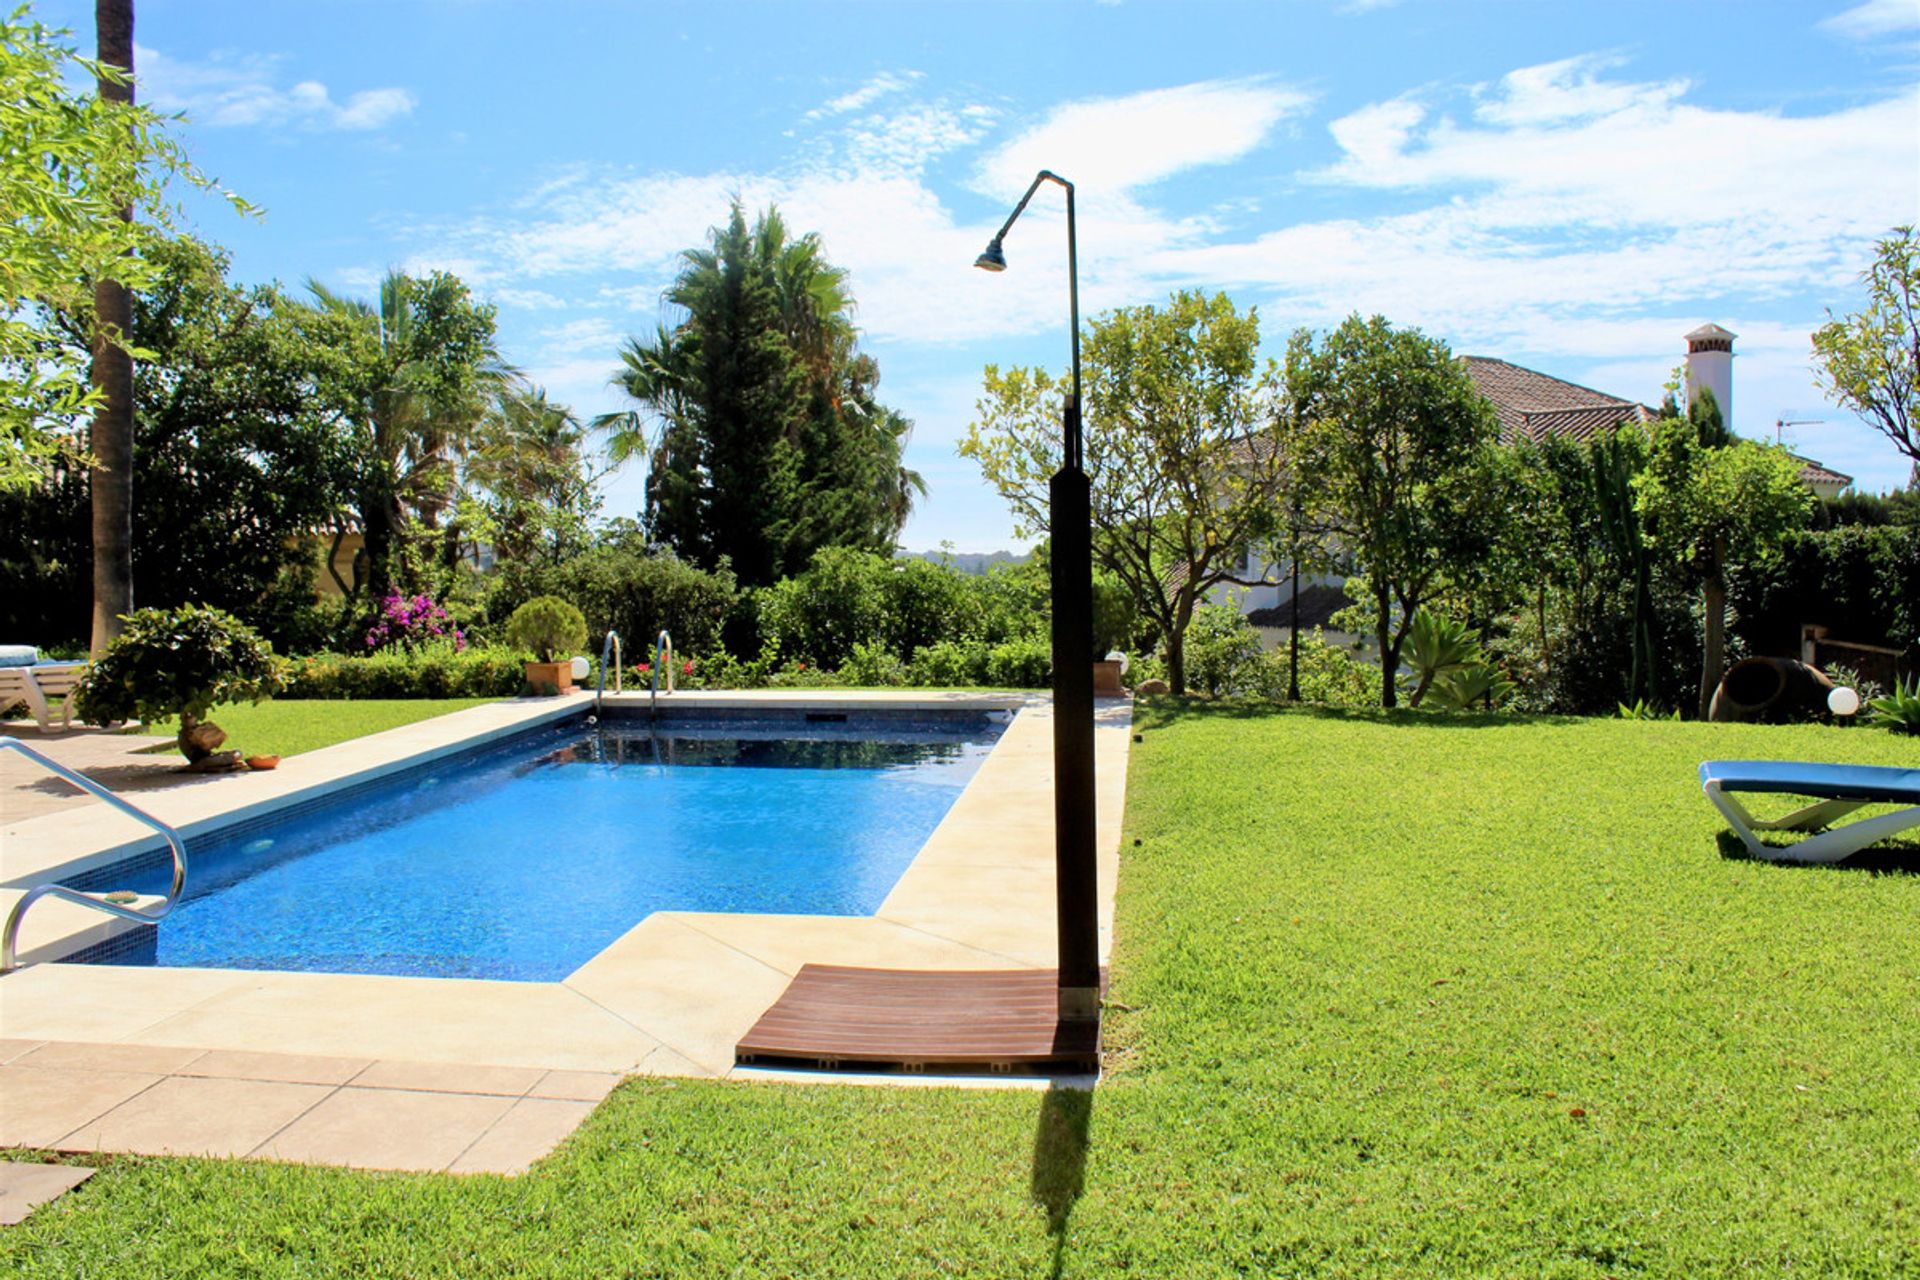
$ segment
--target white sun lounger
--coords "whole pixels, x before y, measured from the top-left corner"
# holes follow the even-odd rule
[[[81,662],[43,662],[28,666],[0,666],[0,709],[17,702],[26,702],[42,732],[52,729],[53,702],[59,700],[61,727],[70,727],[71,713],[67,696],[88,664]]]
[[[1824,864],[1839,861],[1878,841],[1920,824],[1920,769],[1774,761],[1711,761],[1700,764],[1699,774],[1705,793],[1756,859]],[[1756,819],[1732,796],[1732,792],[1785,794],[1812,798],[1815,803],[1768,822]],[[1894,812],[1860,820],[1835,829],[1825,830],[1837,819],[1864,806],[1878,803],[1908,806]],[[1755,832],[1769,830],[1820,832],[1780,848],[1762,843]]]

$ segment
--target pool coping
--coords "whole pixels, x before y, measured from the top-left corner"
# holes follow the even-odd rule
[[[735,1068],[731,1047],[805,962],[932,968],[1048,967],[1054,962],[1050,702],[1034,695],[863,691],[673,694],[675,704],[738,709],[1004,709],[1016,712],[990,754],[872,917],[664,912],[650,914],[559,983],[102,965],[35,965],[0,978],[0,1036],[11,1040],[214,1052],[271,1052],[484,1067],[751,1079],[815,1079],[800,1073]],[[195,788],[152,796],[161,817],[197,833],[577,713],[587,698],[575,697],[490,704],[289,759],[260,786]],[[1111,699],[1096,710],[1101,955],[1109,950],[1132,707]],[[37,841],[84,832],[87,809],[32,819],[0,833],[11,844],[26,827]],[[100,825],[76,857],[121,854],[129,845],[126,831]],[[646,693],[607,696],[622,707],[646,704]],[[884,1082],[939,1083],[936,1079],[894,1076]]]

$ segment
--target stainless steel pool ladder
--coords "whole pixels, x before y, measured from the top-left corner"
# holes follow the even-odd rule
[[[126,906],[55,883],[42,883],[31,888],[13,905],[0,929],[0,973],[11,972],[17,967],[17,937],[26,908],[43,897],[58,897],[121,918],[145,924],[154,924],[168,915],[180,899],[188,870],[183,838],[171,827],[87,777],[56,762],[13,737],[0,737],[0,748],[15,750],[59,777],[158,832],[170,846],[173,862],[172,884],[164,901],[151,909],[141,910]]]
[[[663,629],[657,637],[655,659],[652,667],[649,710],[651,718],[656,712],[660,674],[662,669],[663,655],[666,666],[667,691],[670,696],[674,691],[674,674],[672,669],[673,649],[670,633]]]
[[[613,657],[613,670],[616,695],[621,692],[621,640],[617,632],[610,629],[604,640],[600,660],[600,668],[594,708],[596,719],[601,708],[608,667],[609,648]]]

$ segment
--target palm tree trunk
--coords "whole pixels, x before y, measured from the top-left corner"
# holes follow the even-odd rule
[[[1724,535],[1717,535],[1712,546],[1712,561],[1703,589],[1704,621],[1704,643],[1703,666],[1699,698],[1699,716],[1703,721],[1709,717],[1713,697],[1724,674],[1725,664],[1725,640],[1726,586],[1724,572],[1726,541]]]
[[[96,655],[122,630],[121,617],[133,610],[132,535],[134,430],[132,357],[119,343],[130,342],[131,314],[130,296],[121,283],[103,280],[95,283],[91,381],[103,397],[94,414],[89,445],[98,465],[90,475],[93,558],[93,608],[91,647]],[[95,0],[99,61],[122,68],[130,76],[133,69],[133,0]],[[133,103],[133,83],[114,83],[102,78],[97,91],[101,100]],[[132,221],[131,207],[121,209],[121,218]]]

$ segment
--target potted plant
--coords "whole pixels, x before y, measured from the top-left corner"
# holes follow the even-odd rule
[[[555,596],[541,596],[529,600],[514,611],[507,625],[507,640],[517,647],[533,651],[537,660],[526,664],[526,679],[536,694],[551,695],[572,689],[571,657],[586,644],[587,628],[583,615],[575,606]]]
[[[215,705],[267,700],[285,687],[281,661],[250,627],[218,608],[189,604],[172,610],[142,609],[124,617],[124,631],[87,670],[73,692],[75,710],[83,719],[97,724],[178,717],[177,741],[191,768],[207,771],[238,766],[239,752],[218,750],[227,737],[219,726],[203,719]]]

